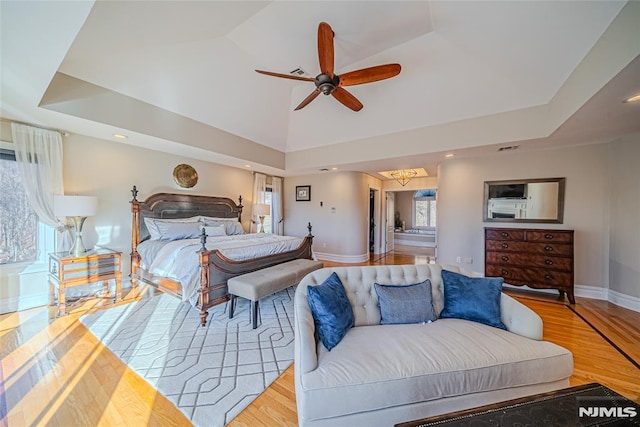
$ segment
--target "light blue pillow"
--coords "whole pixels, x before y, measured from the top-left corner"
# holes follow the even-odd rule
[[[428,279],[420,283],[409,285],[383,285],[375,283],[374,285],[380,307],[381,319],[380,324],[398,324],[421,323],[431,322],[437,319],[435,311],[432,304],[432,298],[431,281]]]
[[[314,320],[316,330],[321,341],[326,348],[330,350],[338,344],[354,324],[354,317],[352,308],[343,285],[337,274],[334,271],[323,283],[317,286],[309,286],[307,289],[307,298]]]
[[[156,222],[157,227],[160,235],[160,240],[173,240],[197,238],[200,237],[201,231],[200,223],[196,222]]]
[[[499,277],[491,278],[486,277],[478,278],[473,278],[443,269],[442,274],[444,289],[444,309],[440,314],[440,318],[458,318],[477,322],[502,329],[507,329],[501,320],[500,303],[502,286],[504,279]]]

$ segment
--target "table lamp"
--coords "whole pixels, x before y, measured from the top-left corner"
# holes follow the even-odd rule
[[[87,251],[82,240],[82,230],[84,222],[88,216],[94,216],[97,212],[98,199],[93,196],[80,196],[54,195],[54,214],[58,217],[69,217],[73,220],[75,229],[75,241],[69,253],[72,256],[81,256],[85,255]]]
[[[254,204],[253,207],[253,214],[258,216],[260,224],[259,234],[260,233],[264,233],[264,229],[263,225],[265,216],[270,214],[270,205],[266,204]]]

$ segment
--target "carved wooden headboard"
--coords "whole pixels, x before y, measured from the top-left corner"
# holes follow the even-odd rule
[[[232,199],[223,197],[166,193],[158,193],[151,195],[144,201],[137,201],[137,189],[135,185],[131,191],[133,196],[131,201],[132,213],[132,248],[135,253],[138,244],[150,237],[143,218],[161,218],[165,219],[176,218],[187,218],[195,216],[204,216],[220,218],[237,218],[240,222],[243,208],[241,195],[237,205]]]

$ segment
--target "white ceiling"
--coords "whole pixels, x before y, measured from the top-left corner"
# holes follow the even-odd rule
[[[113,132],[130,135],[126,143],[242,166],[249,161],[256,169],[279,174],[307,173],[328,166],[368,172],[408,167],[424,167],[432,176],[445,151],[455,151],[457,155],[476,155],[495,151],[496,146],[519,139],[526,148],[606,141],[625,133],[640,131],[640,109],[620,103],[620,98],[640,89],[639,43],[632,25],[640,7],[621,1],[274,1],[75,1],[1,1],[2,30],[2,112],[3,117],[111,140]],[[364,105],[362,112],[352,112],[330,97],[321,96],[299,112],[292,109],[314,89],[313,83],[274,78],[254,73],[254,68],[286,73],[301,66],[312,78],[319,73],[316,48],[317,24],[326,20],[335,32],[336,73],[397,61],[403,72],[393,79],[348,88]],[[513,133],[498,135],[495,126],[480,134],[493,118],[511,121],[514,116]],[[459,137],[462,128],[476,127],[479,134],[463,139]],[[164,126],[153,121],[162,115]]]

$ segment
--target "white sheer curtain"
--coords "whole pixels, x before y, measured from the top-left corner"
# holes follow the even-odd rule
[[[253,195],[252,204],[265,204],[266,180],[266,175],[259,173],[254,173],[254,178]],[[254,225],[255,221],[253,211],[251,212],[252,220],[251,231],[253,232]]]
[[[282,178],[276,177],[272,177],[272,231],[274,234],[283,235],[284,233],[283,220],[283,209],[282,186]]]
[[[57,132],[16,123],[12,123],[12,133],[17,164],[31,206],[38,216],[40,221],[47,225],[56,229],[56,250],[64,250],[69,248],[71,239],[65,224],[59,221],[54,214],[53,200],[55,195],[64,194],[63,181],[63,149],[61,135]]]

